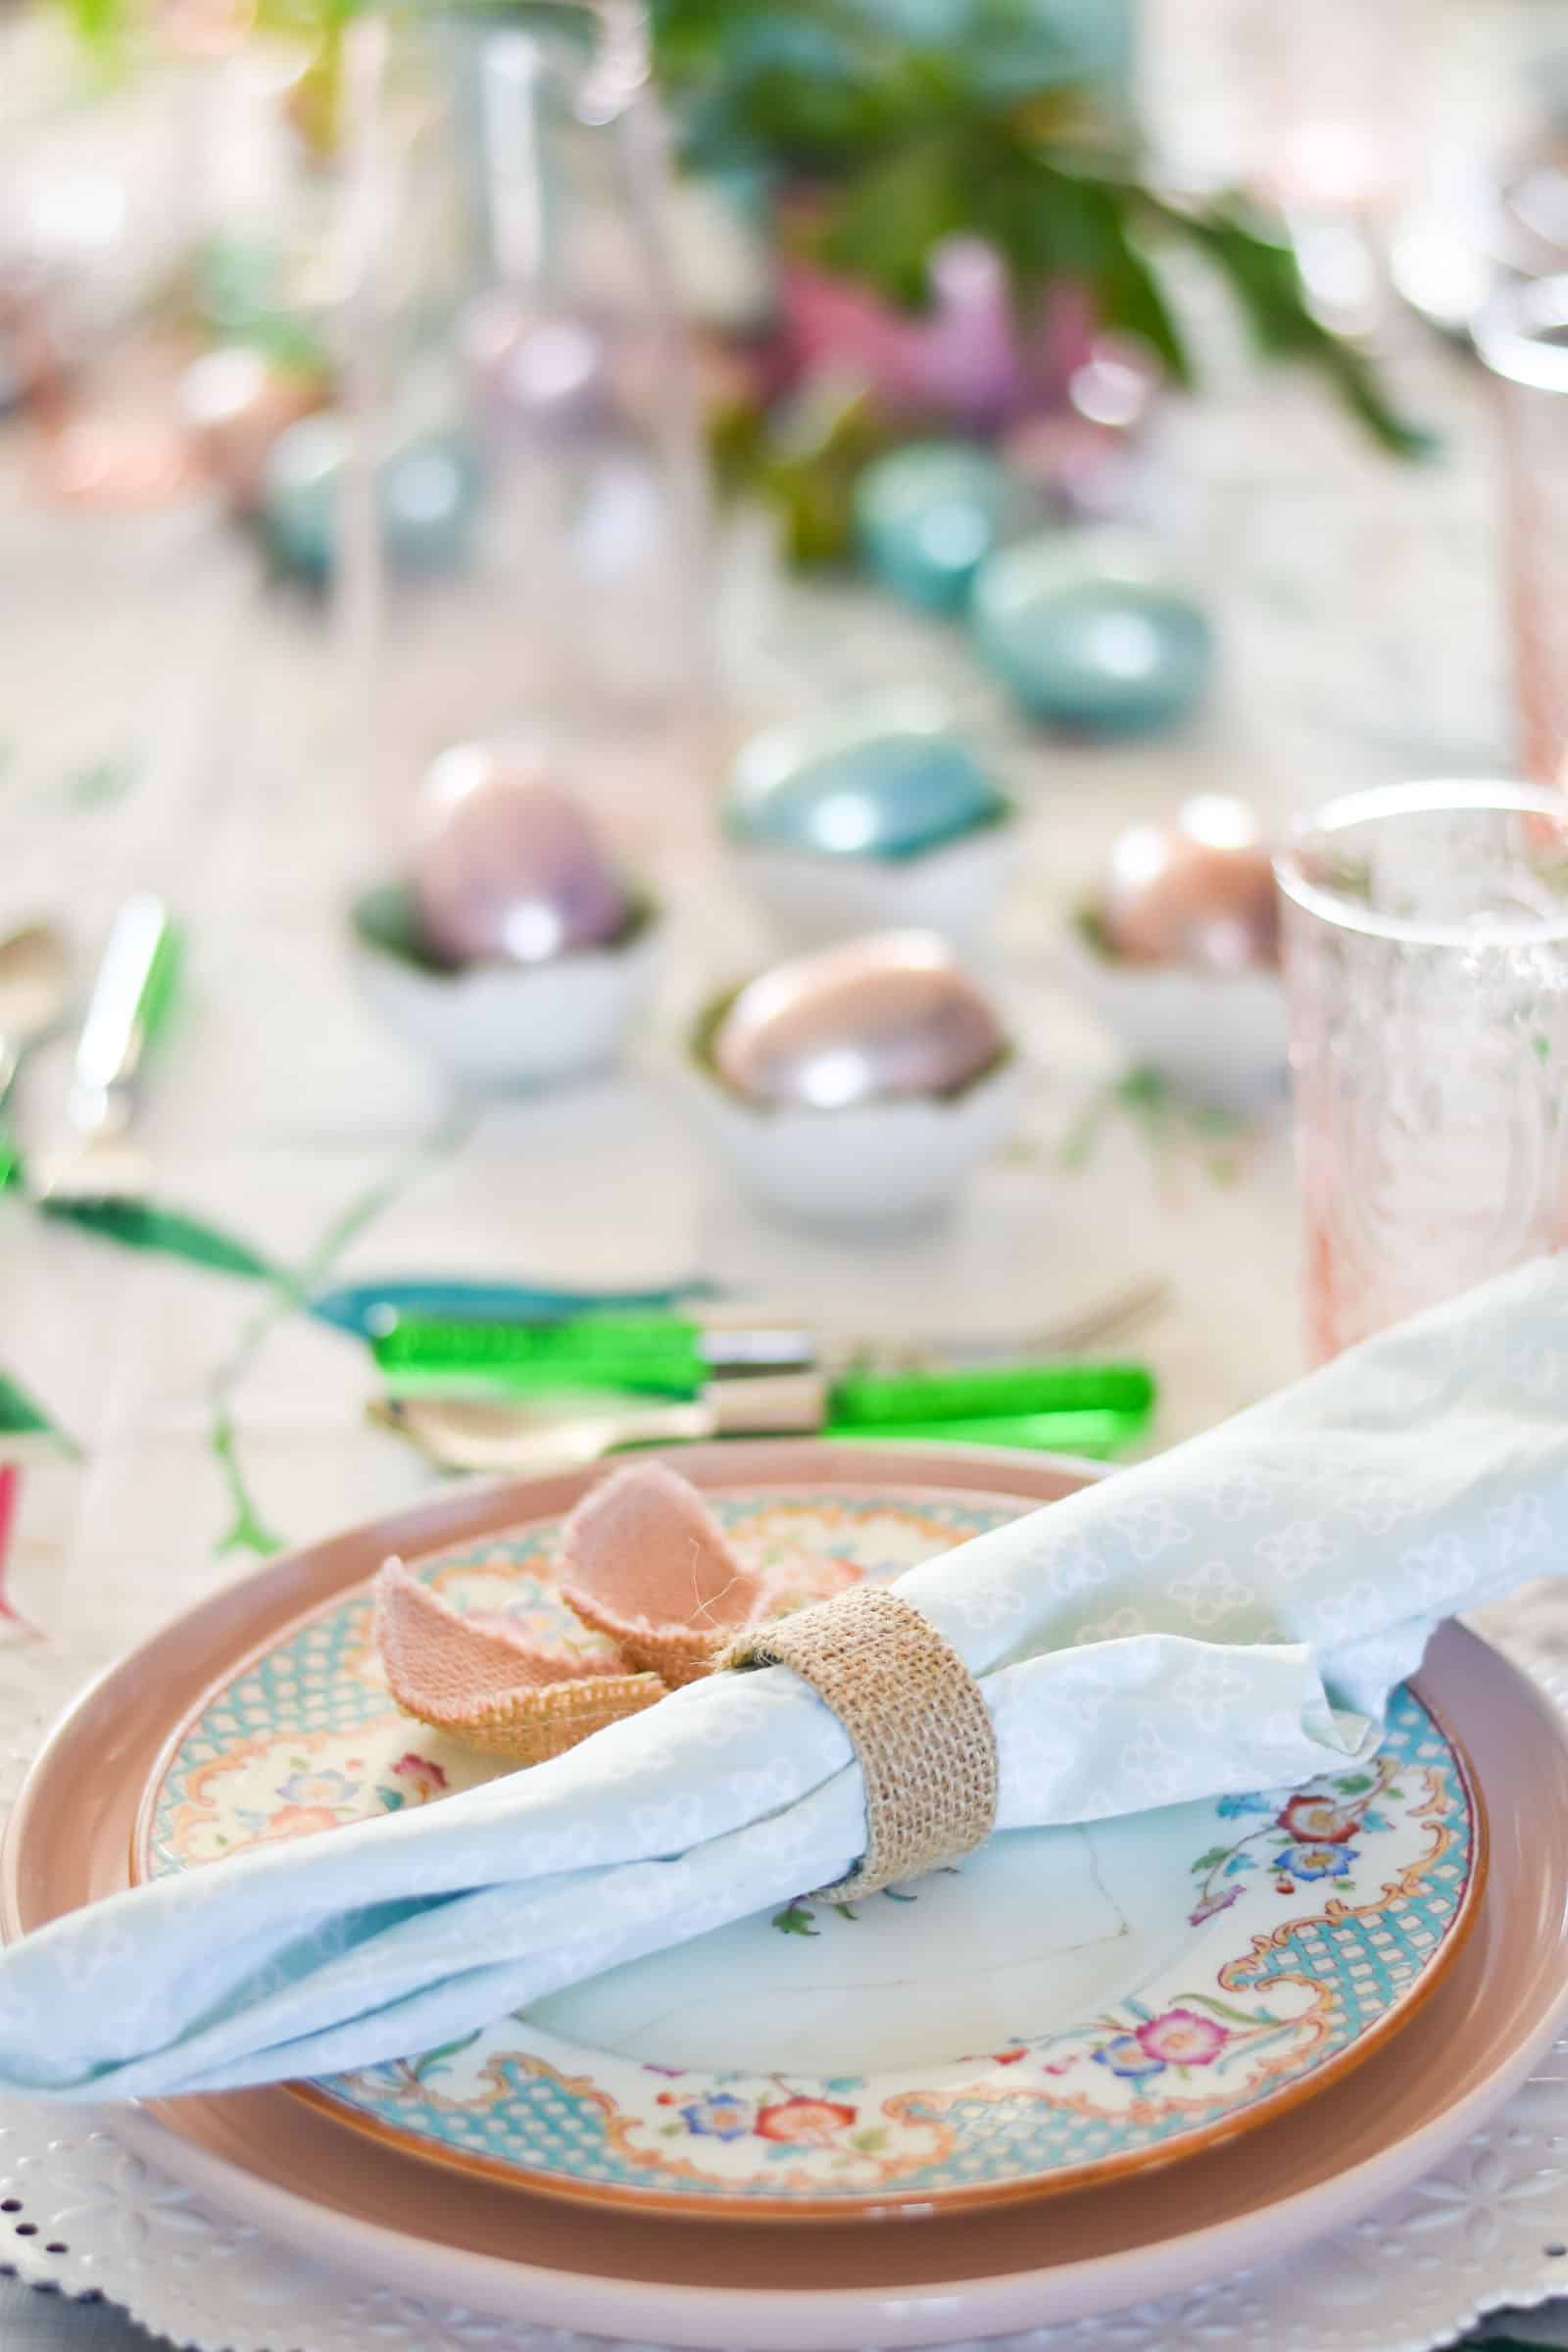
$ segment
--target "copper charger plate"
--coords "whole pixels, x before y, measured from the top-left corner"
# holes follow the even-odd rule
[[[1071,2317],[1181,2288],[1239,2264],[1275,2257],[1370,2206],[1438,2162],[1523,2078],[1553,2036],[1568,1972],[1568,1750],[1557,1714],[1526,1679],[1472,1636],[1448,1627],[1431,1646],[1421,1690],[1465,1745],[1488,1807],[1493,1866],[1464,1947],[1406,2028],[1348,2078],[1236,2141],[1115,2184],[979,2214],[922,2216],[918,2231],[862,2221],[810,2231],[810,2286],[801,2287],[802,2226],[628,2217],[461,2178],[352,2132],[283,2090],[258,2090],[116,2111],[112,2126],[166,2170],[319,2258],[349,2263],[406,2290],[545,2324],[724,2348],[922,2343]],[[368,1576],[388,1549],[423,1551],[562,1512],[592,1480],[585,1474],[451,1494],[276,1562],[200,1605],[87,1691],[46,1743],[13,1814],[0,1861],[5,1932],[11,1936],[128,1884],[132,1831],[142,1790],[173,1722],[231,1661],[300,1614]],[[1077,1465],[978,1449],[783,1444],[682,1449],[680,1466],[704,1486],[904,1482],[1047,1501],[1074,1489],[1088,1473]]]

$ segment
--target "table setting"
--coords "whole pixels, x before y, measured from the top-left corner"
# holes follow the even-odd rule
[[[15,591],[0,679],[0,2342],[312,2352],[410,2347],[1267,2347],[1373,2352],[1568,2341],[1568,1638],[1563,1509],[1564,666],[1552,597],[1562,391],[1552,251],[1479,247],[1446,194],[1467,171],[1544,220],[1554,137],[1543,24],[1527,11],[1409,12],[1232,37],[1155,0],[1097,23],[1028,0],[1010,36],[952,9],[596,6],[474,20],[156,11],[119,0],[95,26],[42,5],[1,25],[0,514]],[[1397,100],[1367,97],[1372,53],[1412,67]]]

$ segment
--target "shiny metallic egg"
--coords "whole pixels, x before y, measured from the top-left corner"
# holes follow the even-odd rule
[[[1140,824],[1123,833],[1115,843],[1098,914],[1104,941],[1114,953],[1129,961],[1177,964],[1217,974],[1277,965],[1278,960],[1278,902],[1269,850],[1255,813],[1242,801],[1219,795],[1202,795],[1185,804],[1171,824]]]
[[[991,826],[1011,812],[1009,805],[938,698],[910,693],[873,698],[809,721],[769,729],[744,746],[730,777],[723,821],[733,838],[756,847],[842,858],[908,859]]]
[[[410,884],[421,936],[433,954],[456,964],[483,961],[536,964],[575,951],[604,946],[625,928],[631,911],[627,890],[582,808],[560,784],[544,753],[529,745],[473,743],[455,747],[435,760],[424,782]]]
[[[923,932],[890,932],[850,942],[780,964],[742,988],[722,1016],[711,1043],[712,1065],[730,1088],[758,1102],[835,1110],[889,1099],[944,1097],[957,1092],[996,1065],[1007,1049],[997,1009],[937,935]]]

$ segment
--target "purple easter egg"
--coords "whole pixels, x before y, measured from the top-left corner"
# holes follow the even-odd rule
[[[419,929],[431,953],[454,963],[483,962],[541,963],[570,952],[603,946],[624,928],[630,908],[627,892],[585,811],[559,783],[545,756],[527,745],[480,744],[458,746],[435,760],[422,787],[419,828],[410,879]]]

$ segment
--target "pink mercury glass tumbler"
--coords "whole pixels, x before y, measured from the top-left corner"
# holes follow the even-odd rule
[[[1568,1240],[1568,801],[1522,784],[1455,781],[1386,788],[1335,801],[1304,820],[1278,859],[1298,1175],[1306,1221],[1308,1332],[1314,1359],[1322,1360],[1376,1331]]]

